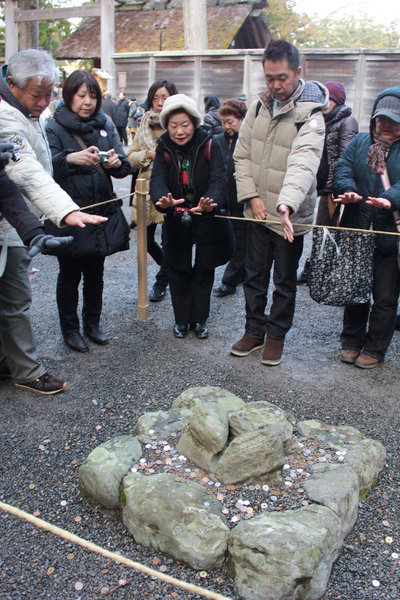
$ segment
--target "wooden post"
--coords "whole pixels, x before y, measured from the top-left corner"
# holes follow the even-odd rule
[[[100,21],[101,33],[101,68],[109,73],[114,78],[109,81],[109,88],[113,96],[116,92],[115,71],[115,65],[111,56],[115,51],[115,15],[114,0],[101,0],[101,17]]]
[[[136,180],[137,204],[137,250],[138,272],[138,310],[139,318],[144,320],[147,319],[149,311],[148,297],[147,270],[147,233],[146,200],[146,181],[143,177]]]
[[[5,0],[4,18],[5,24],[5,59],[6,63],[7,63],[11,55],[18,52],[18,23],[15,22],[14,17],[14,9],[17,8],[17,4],[16,0]]]
[[[183,0],[184,35],[185,37],[185,50],[194,51],[208,50],[207,17],[207,5],[206,0]]]

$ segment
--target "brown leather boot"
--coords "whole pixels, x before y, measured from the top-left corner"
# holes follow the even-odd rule
[[[271,339],[267,335],[261,361],[262,364],[270,366],[275,366],[281,363],[281,357],[284,344],[284,339],[280,340]]]
[[[255,338],[250,336],[245,333],[243,337],[231,347],[230,353],[236,356],[243,357],[249,355],[250,353],[263,347],[264,342],[262,338]]]

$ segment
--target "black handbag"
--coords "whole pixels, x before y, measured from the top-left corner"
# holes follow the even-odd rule
[[[373,271],[373,258],[375,243],[375,234],[358,232],[345,229],[328,230],[328,228],[314,228],[308,283],[311,298],[321,304],[335,306],[346,306],[356,304],[363,304],[370,301],[372,291]]]

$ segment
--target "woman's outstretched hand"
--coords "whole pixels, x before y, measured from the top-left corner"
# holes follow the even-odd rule
[[[216,202],[215,204],[212,199],[208,198],[201,197],[199,201],[199,202],[198,206],[190,209],[189,212],[193,213],[200,212],[211,212],[214,208],[218,206]]]
[[[185,202],[184,198],[178,199],[174,199],[171,193],[167,193],[169,195],[161,197],[156,203],[156,206],[158,206],[163,209],[177,206]]]
[[[358,194],[354,192],[347,192],[344,194],[342,194],[337,197],[339,198],[335,198],[332,200],[336,203],[341,203],[347,205],[347,204],[356,203],[362,200],[363,197]]]
[[[116,153],[114,149],[109,149],[111,150],[108,150],[109,157],[107,162],[102,165],[105,169],[113,169],[118,168],[122,165],[121,161]]]

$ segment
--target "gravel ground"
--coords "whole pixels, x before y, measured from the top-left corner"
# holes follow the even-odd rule
[[[41,270],[32,283],[33,293],[32,319],[39,354],[48,371],[66,377],[68,384],[64,393],[48,398],[15,390],[10,382],[0,382],[1,432],[0,499],[98,544],[154,568],[165,567],[168,574],[233,597],[233,587],[226,569],[209,572],[205,577],[136,545],[116,515],[84,503],[78,491],[78,468],[91,450],[111,437],[132,432],[136,421],[145,412],[167,408],[187,386],[221,385],[246,400],[267,400],[293,412],[298,419],[317,418],[335,425],[348,424],[386,445],[388,453],[387,467],[372,492],[360,506],[359,519],[335,565],[323,600],[400,599],[399,566],[391,555],[400,552],[399,409],[399,379],[400,333],[396,332],[384,364],[369,373],[341,363],[338,357],[342,310],[313,304],[305,287],[299,288],[294,324],[286,339],[283,360],[279,367],[270,368],[260,365],[260,351],[241,359],[229,355],[230,345],[242,336],[244,324],[244,301],[241,287],[234,296],[212,299],[208,340],[196,340],[191,333],[185,340],[175,340],[172,334],[173,316],[169,293],[163,303],[151,304],[148,321],[140,321],[137,314],[136,232],[131,233],[131,250],[106,259],[103,324],[110,337],[110,345],[101,347],[90,344],[90,351],[82,356],[68,349],[61,338],[55,299],[57,260],[52,257],[37,257],[33,265]],[[0,598],[96,599],[102,597],[102,588],[110,588],[112,598],[183,599],[196,597],[128,569],[64,541],[2,512],[0,516]],[[149,289],[153,284],[157,266],[148,259]],[[129,193],[129,179],[116,185],[118,193]],[[217,270],[216,281],[220,280],[224,267]],[[38,448],[46,440],[45,451]],[[305,256],[310,247],[307,239]]]

